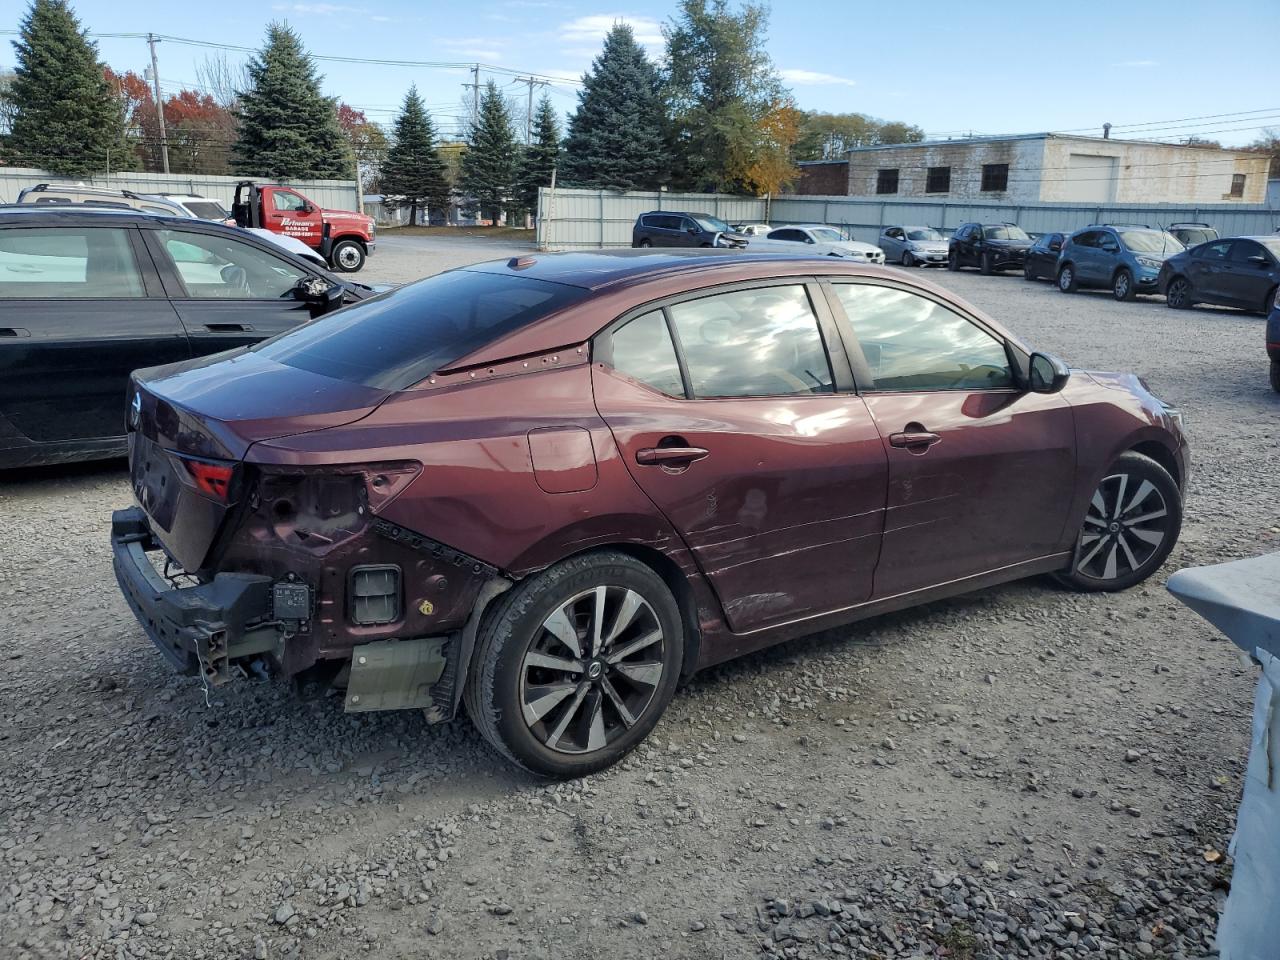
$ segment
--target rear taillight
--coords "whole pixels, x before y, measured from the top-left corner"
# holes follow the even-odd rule
[[[200,492],[220,502],[227,502],[235,464],[233,462],[204,460],[182,457],[182,462]]]

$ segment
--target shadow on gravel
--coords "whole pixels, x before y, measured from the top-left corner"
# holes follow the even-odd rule
[[[0,470],[0,492],[9,487],[20,487],[33,490],[41,484],[49,484],[80,480],[124,480],[127,476],[127,460],[122,457],[105,460],[80,462]]]

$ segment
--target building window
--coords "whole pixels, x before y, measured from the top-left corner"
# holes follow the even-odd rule
[[[886,168],[878,170],[876,194],[897,194],[899,187],[899,172],[898,168]]]
[[[1232,198],[1243,198],[1246,179],[1246,174],[1233,174],[1229,196]]]
[[[926,193],[948,193],[950,189],[951,169],[948,165],[944,167],[929,167],[927,170]]]
[[[983,164],[982,173],[981,192],[1003,192],[1007,190],[1009,166],[1006,162],[997,164]]]

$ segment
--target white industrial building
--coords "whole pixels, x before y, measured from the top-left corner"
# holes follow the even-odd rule
[[[1016,203],[1055,202],[1141,204],[1150,203],[1191,204],[1262,204],[1266,197],[1269,159],[1265,154],[1163,143],[1043,133],[856,148],[849,151],[847,160],[804,163],[798,193],[835,194],[840,181],[848,184],[844,195],[874,198],[989,200]]]

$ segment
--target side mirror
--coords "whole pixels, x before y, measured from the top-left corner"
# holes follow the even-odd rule
[[[293,289],[294,295],[297,300],[307,303],[312,309],[313,316],[320,315],[341,305],[345,291],[342,284],[332,282],[322,277],[311,276],[300,279]]]
[[[686,228],[687,233],[691,235],[697,235],[700,231],[697,226],[691,226]]]
[[[1037,352],[1031,355],[1029,368],[1028,389],[1032,392],[1050,394],[1060,392],[1068,382],[1070,374],[1069,369],[1063,361],[1049,354]]]
[[[309,202],[304,202],[302,209],[302,212],[307,215],[309,215],[315,211],[314,205]]]
[[[1048,248],[1049,252],[1060,252],[1062,248],[1062,242],[1054,241],[1049,244]]]
[[[1248,262],[1258,268],[1265,268],[1269,265],[1266,257],[1262,255],[1254,255],[1249,257],[1248,258]]]

